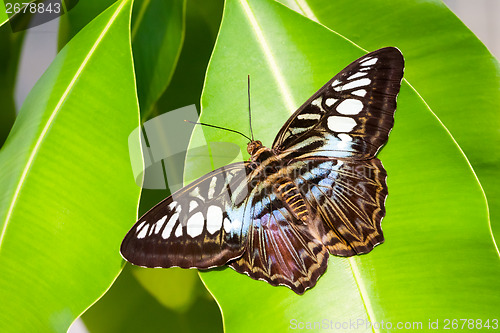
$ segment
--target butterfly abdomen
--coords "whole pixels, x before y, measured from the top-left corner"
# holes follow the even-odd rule
[[[281,178],[274,184],[273,189],[278,198],[279,198],[285,203],[285,207],[294,215],[297,219],[305,223],[309,217],[309,213],[305,202],[299,190],[295,184],[291,179],[287,178]]]

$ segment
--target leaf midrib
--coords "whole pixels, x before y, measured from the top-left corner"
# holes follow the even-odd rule
[[[0,254],[1,252],[4,238],[16,204],[22,188],[25,183],[27,175],[42,144],[55,118],[60,110],[62,105],[65,101],[90,59],[115,20],[128,0],[122,1],[115,11],[86,56],[68,85],[55,107],[41,132],[27,161],[17,185],[11,202],[9,206],[0,236]]]
[[[282,94],[282,97],[289,111],[293,113],[295,106],[292,95],[274,58],[270,48],[264,36],[261,28],[247,0],[239,0],[249,21],[250,27],[254,31],[257,41],[263,52],[268,64]],[[424,103],[429,111],[438,121],[448,134],[463,156],[474,176],[480,188],[484,198],[490,233],[495,248],[500,255],[497,244],[495,242],[492,231],[487,198],[483,188],[472,166],[467,157],[451,133],[438,116],[432,110],[423,98],[409,82],[407,79],[403,79]],[[372,322],[376,318],[361,276],[358,265],[354,258],[349,258],[348,260],[353,278],[356,283],[357,288],[368,318]],[[306,0],[294,0],[301,11],[302,15],[316,22],[365,52],[369,52],[345,36],[321,24],[310,7],[308,5]],[[371,326],[373,331],[378,331]]]

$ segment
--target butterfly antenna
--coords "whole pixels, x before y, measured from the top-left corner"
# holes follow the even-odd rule
[[[187,120],[185,120],[186,122],[191,123],[197,125],[201,125],[211,127],[228,131],[236,133],[241,135],[248,139],[248,140],[253,141],[253,140],[244,134],[238,131],[217,126],[209,124],[198,122],[194,122]]]
[[[248,86],[247,84],[248,89],[247,90],[248,94],[248,98],[249,116],[249,124],[251,135],[251,141],[254,141],[253,129],[252,128],[251,111],[251,107],[250,90],[250,75],[248,75]]]

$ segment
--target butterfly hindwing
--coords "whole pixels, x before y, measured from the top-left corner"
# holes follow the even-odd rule
[[[401,53],[397,48],[387,47],[370,53],[360,58],[349,65],[327,83],[295,112],[281,129],[276,138],[272,148],[278,151],[290,151],[290,159],[300,155],[302,158],[323,157],[365,159],[374,157],[382,145],[386,143],[394,122],[394,112],[396,108],[396,99],[403,75],[404,61]]]
[[[247,175],[249,171],[246,163],[235,163],[216,170],[204,176],[176,192],[161,202],[143,215],[126,236],[121,246],[121,253],[124,258],[133,264],[147,267],[159,267],[208,268],[223,265],[229,261],[242,255],[246,241],[246,233],[242,224],[242,213],[245,207],[248,196]]]
[[[380,222],[385,215],[385,202],[387,195],[386,172],[381,163],[376,157],[367,161],[337,160],[300,160],[295,162],[296,170],[302,170],[296,178],[295,182],[317,217],[322,221],[324,232],[322,236],[322,241],[332,255],[349,256],[370,252],[377,245],[384,241]]]
[[[300,295],[307,289],[314,286],[327,267],[328,251],[322,243],[323,227],[319,221],[306,223],[298,219],[298,215],[294,213],[294,208],[299,206],[280,196],[280,192],[293,190],[292,180],[286,178],[291,187],[273,186],[283,180],[282,172],[267,174],[268,177],[252,190],[246,214],[250,220],[245,251],[241,257],[230,263],[232,268],[255,279],[264,280],[272,285],[285,285]]]

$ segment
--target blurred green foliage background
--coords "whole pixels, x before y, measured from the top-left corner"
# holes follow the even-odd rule
[[[89,332],[222,332],[280,332],[292,330],[291,321],[320,322],[325,319],[335,322],[421,322],[425,330],[430,319],[444,325],[446,319],[473,318],[475,328],[493,327],[500,310],[498,247],[494,241],[500,237],[499,147],[500,141],[500,69],[497,61],[486,48],[441,1],[334,0],[170,0],[102,1],[84,0],[59,19],[58,54],[16,112],[14,90],[25,32],[12,32],[6,13],[0,10],[0,300],[0,332],[64,332],[80,315]],[[405,80],[398,101],[395,126],[390,139],[380,156],[389,174],[388,214],[383,223],[386,242],[369,254],[354,258],[330,258],[328,270],[317,286],[300,297],[284,287],[275,288],[224,268],[198,274],[195,270],[155,270],[126,266],[118,251],[122,238],[140,215],[169,194],[168,190],[140,190],[133,178],[127,144],[128,136],[145,119],[195,103],[204,122],[245,131],[247,127],[246,75],[251,74],[255,135],[268,146],[290,113],[347,64],[367,52],[386,46],[397,46],[406,58]],[[222,131],[196,128],[191,143],[224,141],[238,143],[246,155],[246,141]],[[214,161],[203,164],[187,155],[185,177],[201,176]],[[356,331],[392,331],[388,328],[360,327]]]

